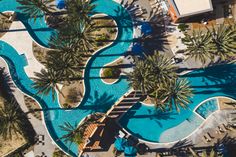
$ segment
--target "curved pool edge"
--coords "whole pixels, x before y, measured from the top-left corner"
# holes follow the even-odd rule
[[[145,139],[143,139],[134,135],[134,133],[130,133],[133,131],[130,131],[121,125],[119,121],[122,117],[116,121],[121,128],[129,135],[131,135],[135,137],[140,141],[149,145],[155,146],[159,146],[166,147],[170,145],[173,145],[179,142],[187,139],[197,132],[198,131],[207,123],[208,123],[209,119],[213,116],[219,112],[223,111],[225,111],[220,109],[218,98],[226,98],[231,100],[236,101],[236,98],[233,98],[229,96],[215,96],[204,100],[197,105],[194,109],[193,111],[195,115],[202,119],[202,120],[201,124],[194,129],[191,133],[185,136],[185,137],[178,140],[173,141],[169,142],[155,142],[149,141]],[[217,99],[217,103],[218,109],[213,112],[209,115],[208,115],[206,119],[205,119],[199,115],[199,114],[195,112],[196,109],[203,104],[212,99]],[[168,128],[170,129],[174,129],[183,123],[184,121],[183,122],[176,126],[172,128]],[[152,106],[147,106],[150,107]]]
[[[58,135],[53,136],[55,135],[53,134],[56,133],[55,128],[52,127],[54,126],[50,123],[53,123],[45,119],[45,114],[44,112],[43,114],[44,116],[43,116],[45,124],[46,127],[48,132],[49,132],[51,138],[53,139],[57,139],[59,137],[54,137],[56,136]],[[67,148],[67,146],[62,142],[60,143],[56,142],[56,140],[53,140],[56,145],[59,146],[60,150],[61,148],[65,151]],[[23,85],[21,89],[21,84],[20,86],[20,84],[17,84],[20,82],[16,83],[18,86],[17,85],[18,89],[19,89],[25,94],[30,95],[27,93],[29,92],[30,94],[31,92],[29,91],[27,90],[28,92],[27,92],[24,92],[22,89],[23,88],[25,87]],[[42,109],[43,108],[42,105],[37,98],[35,98],[40,105]],[[71,154],[69,155],[75,156],[77,155],[72,152],[68,154]],[[13,68],[16,65],[17,68],[17,64],[13,64]],[[33,93],[32,97],[36,96]],[[10,70],[11,72],[11,68],[8,66]],[[14,79],[12,79],[15,81],[18,81]],[[23,24],[25,23],[23,22],[22,22]],[[64,147],[62,146],[66,146],[66,147]],[[132,34],[133,36],[133,31]],[[31,36],[33,39],[32,35]],[[123,37],[122,35],[121,37]],[[112,42],[111,44],[113,44]],[[108,45],[107,47],[109,47]],[[97,52],[99,52],[98,50]],[[51,127],[52,129],[50,129]],[[91,59],[90,60],[91,62]]]

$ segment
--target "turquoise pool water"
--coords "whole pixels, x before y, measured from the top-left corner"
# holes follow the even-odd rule
[[[85,78],[85,85],[86,89],[84,98],[78,108],[68,111],[61,109],[58,100],[52,101],[51,95],[47,96],[36,95],[37,91],[32,88],[32,80],[25,74],[24,68],[27,64],[22,56],[18,54],[14,48],[2,41],[0,41],[0,45],[2,49],[0,52],[0,56],[6,60],[9,66],[11,75],[18,88],[22,90],[25,93],[35,98],[40,104],[44,111],[44,119],[48,130],[51,136],[58,145],[67,152],[69,145],[61,141],[56,140],[66,133],[58,127],[65,122],[69,122],[72,124],[77,124],[86,116],[94,112],[105,112],[123,95],[128,91],[128,84],[125,78],[121,77],[118,82],[112,85],[108,85],[103,83],[100,78],[100,69],[106,64],[113,61],[124,54],[130,45],[133,38],[133,27],[131,18],[126,10],[118,4],[110,0],[95,0],[92,2],[96,5],[95,12],[107,14],[115,20],[119,29],[116,41],[111,45],[97,52],[89,61],[86,67],[84,76]],[[11,10],[17,11],[17,16],[26,26],[32,37],[40,44],[47,46],[49,37],[54,31],[47,27],[47,26],[42,19],[37,19],[35,24],[32,20],[28,20],[26,16],[15,8],[20,5],[14,0],[4,0],[0,2],[0,11]],[[78,148],[76,144],[74,144],[70,147],[69,152],[72,156],[77,156],[78,152]],[[21,43],[25,41],[17,41]]]
[[[72,124],[77,124],[86,116],[91,113],[99,111],[105,112],[129,89],[127,80],[123,76],[117,83],[110,85],[104,84],[101,80],[99,76],[100,69],[106,64],[114,60],[123,55],[130,45],[133,38],[133,27],[131,18],[126,10],[118,4],[110,0],[93,0],[96,5],[95,11],[99,13],[104,13],[112,17],[117,23],[119,31],[116,41],[111,45],[99,51],[91,58],[86,67],[85,72],[85,84],[86,90],[84,99],[78,108],[68,111],[61,109],[57,99],[54,103],[51,96],[44,96],[36,95],[37,91],[32,88],[32,81],[25,73],[24,68],[27,64],[22,56],[20,56],[12,46],[0,40],[1,51],[0,49],[0,56],[6,60],[9,66],[12,78],[20,90],[37,99],[43,109],[46,126],[51,136],[58,145],[67,152],[69,145],[61,141],[56,141],[65,133],[58,127],[65,122],[69,122]],[[195,95],[193,98],[188,110],[181,110],[180,114],[175,111],[164,113],[155,110],[155,108],[142,105],[138,103],[122,118],[120,122],[122,126],[139,138],[155,142],[169,142],[178,140],[184,138],[196,129],[203,121],[202,119],[193,112],[194,108],[201,102],[206,99],[215,96],[227,96],[235,98],[236,94],[235,82],[236,64],[230,65],[223,65],[202,70],[198,70],[188,74],[183,77],[188,79],[195,90]],[[35,23],[17,9],[18,3],[14,0],[2,0],[0,3],[0,11],[11,10],[17,11],[17,16],[25,25],[27,29],[36,42],[47,47],[49,38],[54,31],[46,26],[42,18],[38,18]],[[75,157],[78,153],[77,145],[73,144],[70,148],[68,153]],[[173,134],[178,131],[178,134]]]
[[[223,96],[230,97],[236,99],[236,64],[231,64],[229,65],[221,65],[204,69],[197,70],[183,76],[181,78],[187,78],[190,82],[195,91],[194,90],[195,95],[192,99],[191,98],[192,102],[187,110],[181,109],[180,113],[175,112],[177,111],[172,111],[164,113],[160,111],[156,111],[155,107],[146,106],[139,103],[133,106],[120,120],[121,125],[128,131],[134,135],[144,140],[151,142],[160,142],[165,143],[172,142],[183,139],[185,137],[186,137],[199,127],[199,126],[204,120],[198,116],[193,111],[200,103],[209,98],[217,96]],[[206,113],[205,117],[216,109],[212,106],[208,113]],[[214,99],[213,101],[210,103],[214,103]]]
[[[197,113],[202,117],[205,119],[211,114],[217,110],[218,110],[218,103],[216,98],[215,98],[208,100],[199,106],[195,111]]]

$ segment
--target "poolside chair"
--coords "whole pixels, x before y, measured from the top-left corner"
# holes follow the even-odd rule
[[[207,136],[210,140],[214,139],[214,138],[208,131],[206,135],[207,135]]]
[[[223,124],[226,129],[232,131],[236,130],[229,124],[225,125],[226,124]]]
[[[205,143],[208,143],[212,141],[210,140],[204,135],[202,138]]]
[[[229,128],[225,126],[227,125],[223,124],[222,123],[221,127],[225,132],[229,130]]]
[[[120,129],[118,137],[123,138],[127,135],[122,131]]]
[[[218,126],[219,131],[222,133],[223,133],[227,130],[225,130],[220,126]]]

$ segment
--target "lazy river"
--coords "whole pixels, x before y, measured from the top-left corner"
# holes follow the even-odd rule
[[[68,153],[69,144],[56,140],[66,133],[58,127],[65,122],[69,122],[72,124],[78,124],[85,117],[94,112],[105,112],[123,95],[129,90],[128,82],[125,77],[121,77],[118,82],[110,85],[103,83],[100,78],[100,71],[103,66],[113,61],[123,55],[130,45],[133,39],[133,27],[132,20],[127,11],[119,4],[111,0],[93,0],[93,3],[96,5],[95,12],[109,15],[116,21],[118,29],[118,35],[116,39],[111,45],[96,52],[87,63],[84,75],[85,80],[85,94],[82,102],[78,107],[70,111],[60,108],[59,100],[52,101],[51,93],[47,96],[36,95],[37,91],[31,87],[33,82],[26,74],[24,68],[27,64],[20,54],[10,45],[0,40],[1,51],[0,49],[0,56],[5,59],[9,66],[10,72],[14,82],[21,91],[35,98],[40,104],[43,110],[45,123],[49,133],[55,143],[59,146],[66,152],[73,156],[77,156],[78,152],[78,148],[76,144],[71,145]],[[121,125],[131,133],[138,137],[147,141],[158,142],[170,142],[181,139],[187,136],[197,128],[203,121],[193,111],[195,107],[205,99],[215,96],[227,96],[235,98],[236,94],[235,84],[236,64],[226,65],[195,71],[184,76],[190,81],[195,90],[195,95],[192,99],[192,103],[188,110],[181,110],[180,114],[173,111],[165,114],[161,113],[157,113],[154,107],[149,107],[137,103],[120,121]],[[0,11],[16,11],[18,20],[22,21],[28,31],[34,40],[43,46],[48,46],[48,41],[54,30],[50,29],[42,19],[42,17],[37,18],[35,22],[31,20],[23,13],[16,8],[21,5],[14,0],[2,0],[0,3]],[[187,118],[191,119],[196,122],[189,130],[184,131],[185,127],[182,128],[182,132],[179,136],[164,138],[168,135],[173,133],[172,129],[184,123]],[[217,72],[221,70],[221,75]]]

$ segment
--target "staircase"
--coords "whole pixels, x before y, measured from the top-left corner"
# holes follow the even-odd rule
[[[111,118],[116,119],[120,117],[130,109],[133,105],[139,101],[141,100],[139,99],[143,96],[141,92],[142,91],[133,91],[129,93],[130,94],[125,95],[107,112],[107,116]]]

